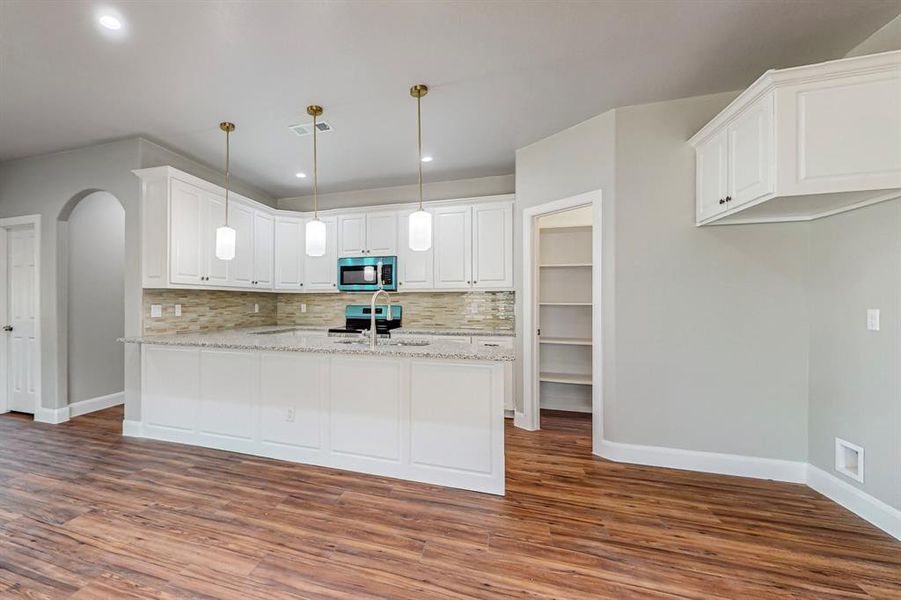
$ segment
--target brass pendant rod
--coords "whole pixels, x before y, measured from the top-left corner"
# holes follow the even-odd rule
[[[228,226],[229,209],[229,187],[230,165],[230,133],[235,130],[235,125],[230,122],[222,122],[219,126],[226,134],[225,172],[225,226]]]
[[[317,143],[317,131],[316,114],[313,114],[313,148],[314,170],[313,179],[314,201],[314,219],[318,219],[318,166]]]
[[[422,139],[421,116],[421,95],[417,95],[417,122],[418,144],[418,153],[419,157],[418,170],[419,204],[419,210],[423,211],[423,194],[422,171]]]

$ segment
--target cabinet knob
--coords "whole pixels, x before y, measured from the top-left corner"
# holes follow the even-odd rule
[[[719,204],[721,205],[725,204],[725,199],[721,199],[723,198],[719,199]]]
[[[725,199],[726,202],[730,202],[732,200],[731,196],[727,196]]]

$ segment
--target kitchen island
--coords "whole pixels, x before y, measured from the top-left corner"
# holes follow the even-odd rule
[[[149,335],[122,341],[142,344],[142,394],[141,419],[127,428],[126,435],[183,443],[329,467],[498,494],[504,494],[504,408],[505,364],[514,359],[510,349],[405,337],[381,341],[373,350],[365,339],[328,337],[298,328],[263,328],[185,334]]]

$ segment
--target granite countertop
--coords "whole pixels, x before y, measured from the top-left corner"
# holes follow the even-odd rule
[[[323,328],[285,327],[264,327],[222,330],[204,332],[169,334],[152,334],[119,339],[124,343],[141,343],[145,344],[257,350],[359,355],[432,358],[456,360],[479,360],[508,362],[515,360],[512,350],[496,347],[482,347],[449,341],[445,342],[431,340],[424,346],[399,345],[400,341],[415,342],[415,335],[408,331],[401,331],[403,340],[380,339],[376,349],[370,349],[367,338],[365,344],[346,343],[354,339],[346,337],[329,337],[321,335]],[[415,330],[421,335],[427,335],[421,330]],[[457,333],[456,335],[472,335]]]
[[[394,336],[400,335],[409,336],[426,336],[441,335],[462,337],[464,336],[487,337],[515,337],[515,331],[507,329],[502,330],[494,329],[486,329],[464,328],[457,329],[451,328],[429,327],[415,327],[403,327],[392,330],[391,333]],[[304,325],[276,327],[271,328],[294,329],[299,331],[318,332],[328,332],[328,327]]]

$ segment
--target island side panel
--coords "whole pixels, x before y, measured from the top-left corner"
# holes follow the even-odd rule
[[[499,362],[400,357],[389,357],[144,345],[142,350],[144,366],[143,383],[146,406],[139,436],[408,480],[498,494],[504,493],[504,443],[503,436],[504,364]]]

